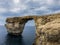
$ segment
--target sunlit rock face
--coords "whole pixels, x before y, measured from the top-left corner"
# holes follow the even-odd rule
[[[25,24],[28,20],[32,20],[33,19],[33,15],[32,17],[30,16],[27,16],[23,17],[19,17],[7,18],[6,20],[6,24],[5,25],[7,29],[7,32],[12,35],[21,35],[24,29]]]
[[[42,16],[38,17],[36,20],[36,37],[34,45],[60,45],[60,14],[52,14],[54,15]]]
[[[7,18],[6,20],[6,24],[5,25],[7,29],[8,33],[12,34],[13,35],[21,35],[23,31],[24,27],[27,22],[28,21],[33,19],[35,21],[36,31],[35,41],[34,41],[33,45],[60,45],[60,13],[56,14],[52,14],[43,16],[29,16],[19,17]]]
[[[5,25],[7,29],[7,32],[12,35],[21,35],[21,34],[23,31],[25,25],[25,21],[23,24],[22,20],[16,19],[16,16],[15,18],[11,18],[10,20],[10,18],[5,21],[7,21],[7,25],[6,23]],[[21,21],[21,22],[20,23],[20,21]]]
[[[14,23],[7,23],[6,25],[7,31],[9,34],[16,35],[20,35],[23,31],[25,24],[20,24],[19,22],[17,23],[12,24]]]

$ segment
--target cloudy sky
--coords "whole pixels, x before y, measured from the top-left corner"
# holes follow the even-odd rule
[[[18,16],[32,15],[37,15],[46,14],[55,13],[59,13],[60,11],[60,0],[0,0],[0,25],[1,25],[5,24],[5,20],[7,17]]]

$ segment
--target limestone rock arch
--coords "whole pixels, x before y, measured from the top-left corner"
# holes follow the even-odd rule
[[[30,20],[34,20],[35,22],[35,17],[37,16],[26,16],[24,17],[19,17],[7,18],[6,20],[7,24],[5,25],[8,30],[7,30],[9,34],[16,35],[21,35],[21,34],[23,31],[25,24]]]
[[[35,21],[36,31],[36,35],[35,40],[33,45],[60,45],[60,13],[56,13],[58,14],[51,14],[43,16],[31,16],[17,17],[7,18],[6,20],[6,24],[5,25],[7,29],[8,33],[12,34],[13,35],[17,35],[22,34],[24,27],[26,22],[30,20],[34,20]]]

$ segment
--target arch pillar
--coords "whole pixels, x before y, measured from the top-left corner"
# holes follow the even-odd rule
[[[24,29],[24,27],[27,22],[28,21],[34,19],[31,17],[15,17],[11,18],[7,18],[6,21],[5,27],[6,27],[8,34],[15,35],[21,35]]]

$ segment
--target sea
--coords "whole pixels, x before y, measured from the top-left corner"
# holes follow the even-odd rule
[[[0,45],[32,45],[34,43],[35,35],[35,26],[25,26],[24,30],[22,34],[23,35],[17,36],[13,36],[8,34],[7,29],[6,30],[5,26],[0,26]]]

